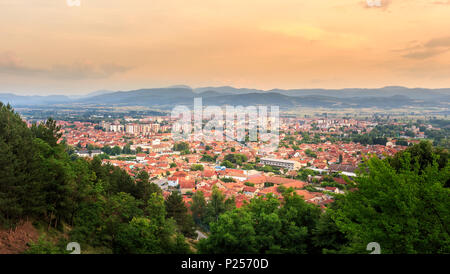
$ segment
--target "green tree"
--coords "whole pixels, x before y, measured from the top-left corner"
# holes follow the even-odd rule
[[[19,115],[14,111],[10,105],[4,105],[0,102],[0,187],[0,224],[7,226],[12,225],[19,219],[24,216],[37,215],[45,213],[45,195],[42,191],[42,186],[39,180],[39,169],[41,164],[40,160],[39,151],[35,144],[35,140],[32,133],[28,128]]]
[[[185,205],[182,197],[178,191],[173,191],[167,198],[165,202],[166,209],[168,218],[173,218],[176,222],[179,229],[183,234],[187,236],[191,236],[195,235],[195,229],[193,220],[191,215],[188,214],[187,209]]]
[[[40,123],[39,125],[33,124],[31,128],[31,132],[32,132],[35,138],[40,138],[51,146],[54,147],[56,146],[58,141],[61,137],[63,133],[60,133],[61,127],[56,125],[56,121],[51,118],[48,118],[45,123]]]
[[[432,143],[428,141],[423,141],[418,144],[408,148],[405,150],[398,153],[393,157],[388,159],[391,166],[398,170],[404,167],[403,163],[405,159],[407,153],[411,159],[411,169],[415,168],[416,161],[420,167],[419,172],[423,170],[427,167],[431,165],[435,162],[437,162],[439,169],[445,168],[448,162],[449,154],[447,150],[440,148],[433,148]]]
[[[341,232],[336,224],[332,218],[332,214],[331,210],[327,210],[326,212],[321,215],[315,227],[312,232],[312,239],[313,243],[314,253],[335,253],[340,250],[349,243],[344,233]],[[334,208],[335,202],[329,207]]]
[[[314,249],[312,241],[313,230],[316,226],[320,216],[320,209],[316,206],[312,204],[306,203],[304,199],[295,193],[291,188],[283,192],[283,201],[282,206],[279,210],[279,214],[284,226],[283,231],[285,231],[282,243],[283,252],[288,253],[312,253]]]
[[[248,160],[246,155],[237,153],[233,154],[228,154],[224,157],[224,161],[228,161],[234,164],[241,165],[247,161]]]
[[[35,242],[30,242],[30,247],[23,253],[27,254],[67,254],[71,251],[67,251],[58,246],[51,242],[46,240],[43,236],[40,236],[38,240]]]
[[[213,222],[218,220],[219,216],[227,211],[232,209],[235,205],[235,204],[228,202],[229,203],[226,202],[230,199],[227,200],[224,194],[219,190],[217,186],[213,185],[212,192],[210,200],[207,205],[206,210],[205,222],[209,227],[209,223]]]
[[[135,217],[143,217],[143,212],[140,208],[142,203],[142,201],[136,199],[129,194],[122,192],[112,196],[108,199],[104,208],[105,210],[101,217],[103,222],[104,232],[110,240],[110,243],[112,250],[115,250],[116,240],[117,242],[117,236],[123,228],[125,224],[131,221]]]
[[[360,175],[355,179],[357,184],[358,191],[350,192],[339,201],[337,209],[333,211],[333,218],[339,228],[351,242],[342,252],[349,253],[366,253],[365,248],[369,242],[377,242],[381,245],[382,253],[450,253],[450,240],[448,232],[450,214],[449,210],[450,198],[449,189],[443,186],[450,176],[449,164],[439,170],[439,165],[436,160],[427,166],[421,167],[424,162],[416,157],[411,157],[411,153],[406,151],[394,161],[394,168],[389,164],[389,160],[381,160],[377,158],[371,158],[362,166]],[[432,159],[436,159],[435,155],[431,155]]]
[[[199,164],[194,164],[192,165],[191,166],[191,171],[203,171],[204,169],[203,165]]]
[[[204,154],[201,159],[200,161],[205,162],[210,162],[214,163],[215,162],[217,157],[213,157],[209,155],[205,154]]]
[[[321,211],[315,206],[308,204],[299,196],[295,193],[290,192],[286,192],[284,196],[284,201],[281,205],[277,198],[270,194],[265,197],[252,198],[251,202],[238,209],[234,209],[221,214],[218,219],[210,224],[210,234],[208,238],[200,241],[198,246],[200,253],[217,253],[228,254],[257,253],[261,254],[276,253],[306,253],[313,249],[311,237],[313,228],[315,227]]]
[[[206,213],[207,204],[204,195],[202,191],[197,191],[192,197],[191,206],[190,208],[195,222],[198,223],[203,223]]]
[[[250,213],[244,210],[238,210],[240,209],[221,215],[216,221],[211,224],[210,235],[207,239],[200,240],[198,247],[200,253],[213,254],[254,254],[258,251],[255,247],[256,241],[255,236],[255,232],[253,227]]]
[[[235,167],[233,163],[227,160],[226,160],[222,162],[221,165],[226,167],[227,168],[233,168]]]
[[[123,147],[122,152],[124,154],[132,154],[131,145],[129,144],[127,144]]]
[[[118,233],[117,240],[114,251],[115,253],[124,254],[142,254],[163,253],[169,251],[164,249],[161,240],[158,236],[161,236],[157,224],[146,218],[140,217],[138,218],[134,217],[129,224],[122,227]]]
[[[117,145],[113,147],[111,153],[111,155],[120,155],[122,151],[122,149],[118,146]]]
[[[136,177],[136,198],[140,199],[141,200],[146,201],[150,198],[150,194],[157,193],[161,194],[162,192],[158,185],[149,181],[149,177],[148,173],[144,170],[141,170]]]
[[[105,154],[111,155],[112,153],[112,148],[110,146],[107,145],[105,146],[101,149]]]
[[[185,151],[189,150],[189,144],[186,142],[181,142],[174,144],[173,150],[176,151]]]

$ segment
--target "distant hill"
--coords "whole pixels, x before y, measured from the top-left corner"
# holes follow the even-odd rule
[[[165,87],[168,88],[180,88],[189,89],[193,90],[192,89],[190,86],[186,85],[172,85],[174,86]]]
[[[32,105],[76,104],[130,106],[142,106],[157,107],[163,109],[171,109],[175,105],[179,104],[191,106],[195,97],[203,97],[203,105],[277,105],[283,108],[291,108],[299,106],[341,108],[351,108],[374,107],[382,108],[405,107],[435,106],[448,107],[450,102],[450,89],[437,89],[409,88],[393,86],[376,89],[362,89],[358,88],[346,89],[293,89],[289,90],[275,89],[267,91],[255,89],[245,89],[229,87],[208,87],[192,89],[187,86],[176,86],[168,88],[159,88],[109,92],[110,91],[99,91],[80,98],[70,98],[66,96],[22,96],[11,94],[0,94],[0,101],[9,102],[15,106]]]
[[[115,91],[107,90],[99,90],[94,92],[88,93],[89,94],[82,96],[85,97],[91,97],[105,94],[114,92]]]
[[[204,97],[202,98],[211,97],[215,97],[225,95],[229,95],[230,93],[214,91],[212,90],[208,90],[197,94],[196,96],[199,97]]]
[[[206,91],[214,91],[227,94],[238,94],[255,93],[259,93],[266,92],[263,90],[254,89],[242,88],[236,88],[229,86],[224,86],[220,87],[207,87],[197,88],[193,90],[197,93],[200,93]]]
[[[86,98],[79,100],[78,103],[83,103],[107,105],[136,105],[151,106],[172,104],[183,103],[194,98],[195,94],[191,89],[181,88],[160,88],[156,89],[143,89],[131,91],[122,91],[104,94]]]
[[[286,95],[290,96],[313,95],[321,95],[335,97],[389,97],[398,95],[405,96],[411,99],[426,100],[430,99],[433,100],[437,98],[442,98],[446,100],[446,101],[450,101],[450,89],[431,89],[415,88],[411,89],[403,87],[383,87],[385,88],[373,89],[363,89],[359,88],[347,89],[309,89],[287,90],[271,90],[271,92],[275,92]]]
[[[450,89],[439,90],[419,89],[411,89],[399,87],[387,87],[379,89],[353,89],[331,90],[322,89],[300,90],[276,90],[266,91],[247,89],[237,89],[230,87],[209,87],[192,90],[184,88],[146,89],[124,92],[115,92],[87,98],[80,102],[96,104],[138,105],[149,106],[155,106],[171,108],[176,104],[192,105],[194,97],[203,97],[203,105],[277,105],[284,108],[292,108],[297,106],[346,108],[376,107],[385,108],[415,106],[448,106],[450,99]]]
[[[14,106],[27,105],[50,105],[54,104],[67,103],[71,101],[69,97],[62,95],[39,96],[25,96],[17,95],[10,93],[0,93],[0,101],[5,103],[9,103]]]

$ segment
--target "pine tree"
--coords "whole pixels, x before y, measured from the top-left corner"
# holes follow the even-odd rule
[[[207,204],[204,195],[202,191],[197,191],[192,197],[191,211],[195,222],[200,224],[203,222],[206,215],[206,210]]]
[[[191,236],[195,235],[195,229],[193,220],[192,216],[188,214],[187,209],[185,205],[182,197],[179,192],[173,191],[170,195],[165,202],[166,209],[168,218],[173,218],[176,222],[180,230],[184,235]]]

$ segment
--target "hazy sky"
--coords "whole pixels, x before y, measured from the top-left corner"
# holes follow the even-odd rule
[[[276,88],[315,88],[380,87],[388,85],[401,85],[411,87],[450,87],[450,0],[381,0],[381,8],[375,0],[146,0],[80,0],[80,6],[69,6],[67,0],[0,0],[0,92],[12,92],[20,94],[66,94],[83,93],[100,89],[119,90],[186,84],[194,87],[230,85],[240,87],[269,89]]]

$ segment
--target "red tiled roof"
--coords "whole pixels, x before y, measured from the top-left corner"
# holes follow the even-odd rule
[[[202,176],[205,177],[212,177],[217,174],[215,172],[214,170],[210,170],[206,169],[202,172]]]
[[[180,188],[183,189],[191,189],[195,188],[195,181],[193,180],[185,180],[181,179],[179,182]]]
[[[254,184],[258,184],[266,182],[266,176],[265,176],[261,174],[255,174],[257,175],[252,175],[248,177],[246,181],[247,181]]]
[[[314,198],[315,196],[315,195],[305,190],[297,190],[295,191],[298,195],[303,196],[304,200],[308,200]]]
[[[260,194],[266,194],[271,193],[278,194],[278,191],[276,186],[271,187],[265,188],[258,193]]]
[[[252,193],[256,191],[257,189],[257,188],[249,186],[245,186],[243,189],[244,192],[252,192]]]
[[[290,188],[291,187],[295,189],[300,189],[304,187],[304,186],[308,184],[306,183],[301,181],[298,181],[294,182],[289,182],[282,185],[286,187],[286,188]]]
[[[178,171],[174,173],[173,176],[174,177],[186,177],[188,174],[186,172],[182,171]]]
[[[266,177],[266,181],[271,183],[278,184],[284,184],[282,185],[289,183],[296,183],[301,182],[299,183],[304,183],[304,182],[292,179],[285,178],[279,177],[268,177],[270,176]]]

